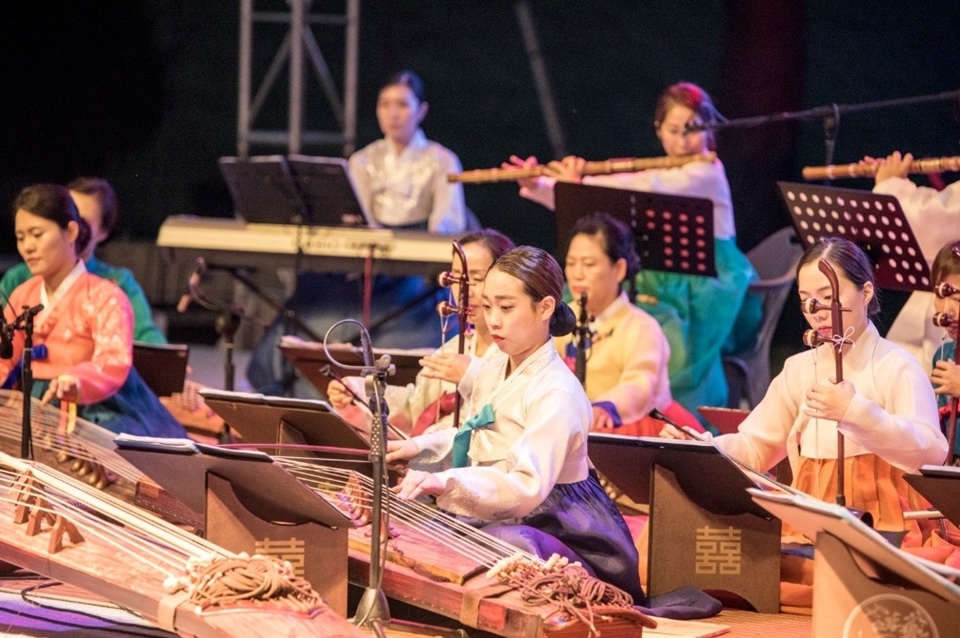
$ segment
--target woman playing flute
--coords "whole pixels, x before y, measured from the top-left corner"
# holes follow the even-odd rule
[[[546,165],[549,176],[519,180],[521,195],[554,209],[553,185],[558,179],[586,184],[710,199],[713,203],[717,279],[641,270],[635,280],[637,293],[656,299],[657,304],[642,306],[660,320],[671,346],[670,379],[673,396],[691,412],[701,405],[726,405],[727,386],[720,360],[725,343],[729,352],[741,351],[755,337],[761,314],[759,298],[744,304],[748,285],[757,277],[753,267],[736,245],[736,233],[729,185],[721,160],[691,162],[677,168],[657,169],[603,176],[583,176],[583,158],[571,156]],[[660,95],[655,107],[654,128],[667,156],[678,157],[714,151],[716,146],[713,131],[690,131],[688,126],[715,123],[718,116],[707,93],[696,85],[684,82],[670,86]],[[515,156],[504,167],[527,167],[537,165],[536,157],[522,159]]]

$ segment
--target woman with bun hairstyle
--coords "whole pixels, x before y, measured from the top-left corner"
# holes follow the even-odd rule
[[[593,417],[591,405],[580,384],[555,349],[551,337],[570,333],[576,323],[573,312],[562,300],[564,275],[554,258],[539,248],[524,246],[508,252],[495,261],[484,280],[482,303],[487,326],[502,354],[489,362],[477,373],[464,413],[470,416],[458,430],[445,429],[389,444],[387,461],[414,460],[413,465],[440,464],[442,471],[432,472],[410,469],[395,490],[402,500],[434,495],[440,509],[475,520],[485,531],[524,550],[545,558],[556,553],[581,562],[595,576],[628,592],[637,604],[645,603],[638,576],[637,554],[624,520],[601,487],[587,455],[587,434]]]

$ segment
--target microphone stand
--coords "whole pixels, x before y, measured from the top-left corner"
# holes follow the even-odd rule
[[[382,588],[382,581],[384,569],[386,539],[389,532],[389,498],[385,498],[386,477],[386,449],[388,418],[388,407],[384,396],[387,377],[395,373],[395,367],[391,362],[389,355],[382,355],[378,360],[374,359],[369,333],[362,323],[354,319],[343,319],[330,326],[323,339],[325,353],[329,361],[341,368],[359,370],[364,377],[370,399],[370,410],[374,417],[371,432],[369,457],[372,466],[371,525],[370,562],[368,584],[359,601],[352,622],[359,627],[369,627],[378,638],[386,638],[384,626],[399,626],[411,633],[433,636],[450,636],[458,638],[467,638],[466,632],[392,620],[386,595]],[[339,364],[327,348],[327,341],[332,331],[343,323],[354,323],[359,327],[363,353],[364,365],[359,367]]]
[[[32,362],[33,335],[34,329],[34,318],[43,308],[42,303],[32,307],[24,306],[24,311],[12,324],[13,330],[19,329],[23,330],[25,337],[22,361],[21,382],[23,397],[22,413],[21,458],[33,460],[32,435],[32,391],[33,385]]]
[[[822,120],[824,124],[826,165],[832,164],[833,152],[841,114],[875,110],[885,108],[900,107],[939,101],[956,101],[960,96],[960,91],[951,91],[942,93],[849,105],[841,104],[832,104],[801,111],[776,113],[760,116],[740,118],[715,122],[690,123],[686,128],[686,132],[707,131],[715,131],[727,128],[746,128],[791,121]]]
[[[368,584],[358,604],[355,617],[358,626],[370,626],[378,638],[384,638],[383,623],[390,621],[390,611],[386,596],[382,588],[383,562],[382,549],[385,549],[384,535],[388,533],[389,500],[384,498],[384,491],[386,474],[385,465],[388,415],[388,406],[384,398],[386,379],[392,368],[389,355],[384,355],[369,368],[365,363],[364,372],[373,420],[371,431],[369,459],[372,467],[372,475],[370,569]],[[373,357],[368,338],[364,340],[364,358],[371,362]],[[360,336],[367,334],[364,328]]]

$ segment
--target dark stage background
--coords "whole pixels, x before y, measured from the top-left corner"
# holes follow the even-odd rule
[[[104,175],[117,187],[123,219],[120,236],[152,242],[162,220],[170,214],[231,215],[228,195],[217,169],[217,157],[236,154],[238,3],[225,0],[8,0],[0,5],[0,201],[9,202],[21,187],[34,181],[66,181],[80,174]],[[960,89],[960,4],[953,0],[904,1],[768,0],[567,0],[530,2],[569,151],[588,158],[662,155],[651,125],[654,98],[665,85],[682,79],[699,83],[711,92],[720,111],[729,119],[829,105],[888,100]],[[424,77],[431,108],[424,126],[428,136],[457,151],[466,169],[496,166],[512,153],[552,158],[512,1],[367,0],[361,10],[359,145],[379,137],[373,110],[382,78],[401,67],[411,67]],[[823,130],[820,121],[722,131],[718,148],[732,182],[740,245],[745,250],[790,221],[775,192],[775,180],[799,180],[801,166],[824,163]],[[918,156],[959,155],[957,104],[942,103],[843,116],[834,158],[839,164],[901,148]],[[518,198],[513,184],[468,186],[466,200],[484,224],[501,229],[519,241],[553,248],[553,226],[548,211]],[[255,76],[261,78],[283,33],[282,27],[257,25]],[[317,27],[315,33],[337,79],[342,62],[342,29]],[[332,120],[308,69],[308,128],[331,128]],[[257,126],[284,128],[286,85],[281,80]],[[15,253],[11,231],[0,232],[0,253]],[[342,3],[316,1],[317,10],[341,10]],[[311,153],[335,155],[338,149],[306,149]],[[869,188],[862,179],[841,185]]]

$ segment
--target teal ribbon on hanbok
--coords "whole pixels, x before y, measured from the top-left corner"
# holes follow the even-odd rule
[[[478,428],[486,427],[494,422],[495,418],[494,410],[492,404],[488,403],[481,408],[480,412],[464,422],[454,436],[452,452],[452,465],[455,468],[468,466],[468,450],[469,450],[472,431]]]

